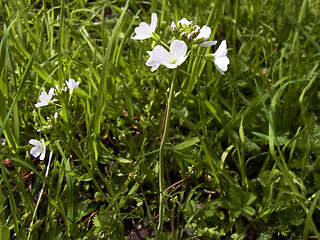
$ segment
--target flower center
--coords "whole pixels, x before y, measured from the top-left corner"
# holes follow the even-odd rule
[[[175,64],[177,61],[177,59],[173,56],[171,56],[170,59],[170,64]]]

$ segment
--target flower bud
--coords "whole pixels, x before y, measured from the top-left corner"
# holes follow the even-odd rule
[[[181,38],[186,35],[186,32],[184,30],[180,35],[179,37]]]
[[[177,31],[178,27],[177,29],[177,26],[174,21],[172,21],[171,26],[173,31]]]

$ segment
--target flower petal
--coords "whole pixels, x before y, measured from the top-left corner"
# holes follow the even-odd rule
[[[227,56],[222,56],[224,57],[215,58],[214,63],[218,70],[223,76],[224,74],[224,72],[227,71],[228,67],[228,65],[230,62]]]
[[[146,65],[152,67],[151,70],[152,72],[156,70],[161,64],[161,62],[157,61],[153,58],[152,54],[149,54],[150,56],[148,60],[146,61]]]
[[[157,24],[157,14],[156,13],[152,13],[151,20],[150,29],[152,33],[155,31]]]
[[[225,40],[223,40],[220,45],[216,51],[213,55],[215,56],[215,58],[226,55],[227,53],[227,45]]]
[[[48,102],[43,102],[45,101],[37,103],[36,102],[35,107],[38,108],[43,106],[47,106],[48,104]]]
[[[51,99],[54,94],[54,90],[56,90],[54,88],[50,88],[48,94],[48,96],[51,98],[48,100],[52,100]]]
[[[40,156],[39,158],[40,160],[44,160],[45,156],[45,151],[43,151]]]
[[[150,27],[147,23],[143,22],[139,24],[139,27],[136,27],[134,31],[135,31],[136,35],[137,36],[132,37],[132,39],[143,40],[149,38],[152,34],[151,29],[150,31]]]
[[[203,47],[209,47],[214,45],[218,42],[216,41],[206,41],[202,43],[198,46]]]
[[[204,41],[207,41],[210,37],[212,31],[211,28],[205,25],[201,28],[199,35],[193,40],[196,40],[202,38],[203,38]]]
[[[146,63],[147,66],[151,66],[152,67],[151,71],[155,71],[159,66],[165,62],[170,62],[170,55],[168,51],[163,47],[159,45],[158,45],[152,50],[154,51],[148,51],[148,53],[150,56]]]
[[[187,58],[189,56],[186,56],[179,58],[177,62],[176,61],[177,66],[181,65]]]
[[[47,102],[51,99],[50,98],[46,92],[44,91],[42,92],[41,93],[39,97],[39,100],[42,102]]]
[[[40,148],[36,146],[37,147],[33,147],[30,151],[30,154],[36,158],[37,157],[41,154],[41,152]]]
[[[177,62],[173,64],[169,62],[166,62],[162,64],[164,65],[170,69],[172,69],[176,68],[180,65],[186,60],[188,56],[184,56],[184,57],[179,58]]]
[[[178,21],[178,25],[180,23],[182,27],[183,25],[187,26],[191,25],[191,21],[189,21],[185,18],[182,18],[182,19]]]
[[[42,152],[39,159],[42,160],[44,160],[46,152],[46,146],[44,140],[45,139],[41,139],[42,148]]]
[[[36,146],[40,146],[41,144],[41,142],[37,140],[33,139],[30,139],[29,142],[29,144]]]
[[[72,90],[76,89],[79,85],[80,82],[78,80],[77,82],[73,79],[69,79],[69,81],[66,81],[67,87],[71,90]]]
[[[186,55],[187,51],[187,46],[185,42],[181,40],[175,40],[171,43],[170,48],[170,54],[176,58],[178,60]]]
[[[167,61],[167,59],[170,59],[170,55],[169,53],[163,46],[157,45],[152,52],[152,54],[155,58],[160,60],[163,61]]]
[[[68,79],[70,80],[66,80],[66,84],[69,89],[70,89],[72,82],[73,79]]]

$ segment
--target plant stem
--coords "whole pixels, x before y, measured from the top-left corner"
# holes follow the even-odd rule
[[[28,237],[27,239],[29,240],[31,236],[32,230],[33,222],[36,216],[36,213],[39,206],[40,201],[42,197],[43,192],[45,185],[45,183],[43,183],[42,189],[40,191],[39,196],[37,201],[36,206],[34,210],[32,218],[29,229]],[[49,156],[49,160],[47,166],[47,168],[45,174],[45,178],[47,178],[52,157],[52,151],[51,151]]]
[[[159,152],[159,189],[160,193],[159,198],[159,220],[158,227],[157,229],[158,233],[162,232],[164,219],[164,211],[165,213],[164,204],[164,193],[165,189],[164,172],[164,149],[168,134],[171,112],[172,102],[174,89],[176,80],[177,71],[175,68],[173,78],[171,84],[169,96],[167,104],[165,111],[161,140]]]

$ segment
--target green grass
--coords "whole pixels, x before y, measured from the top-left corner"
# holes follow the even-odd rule
[[[1,144],[0,209],[0,239],[141,239],[145,237],[163,239],[320,239],[320,140],[320,86],[319,82],[320,38],[320,1],[295,0],[175,1],[118,1],[96,0],[57,1],[1,0],[0,5],[0,132]],[[165,212],[163,233],[155,235],[159,218],[158,158],[161,139],[162,124],[174,71],[162,66],[153,73],[145,64],[148,54],[157,43],[152,40],[132,40],[134,29],[143,21],[150,23],[152,11],[158,14],[157,34],[168,44],[173,38],[169,24],[184,17],[200,25],[210,26],[213,31],[210,39],[220,42],[225,39],[228,45],[229,68],[224,76],[220,75],[213,63],[192,55],[178,68],[167,141],[164,150],[165,195]],[[72,77],[81,84],[72,93],[61,91],[56,96],[58,103],[38,108],[33,107],[42,91],[60,86]],[[45,138],[48,152],[43,162],[29,155],[31,147],[28,140]],[[216,51],[214,47],[196,50],[199,55]],[[59,112],[59,118],[53,119],[54,112]]]

